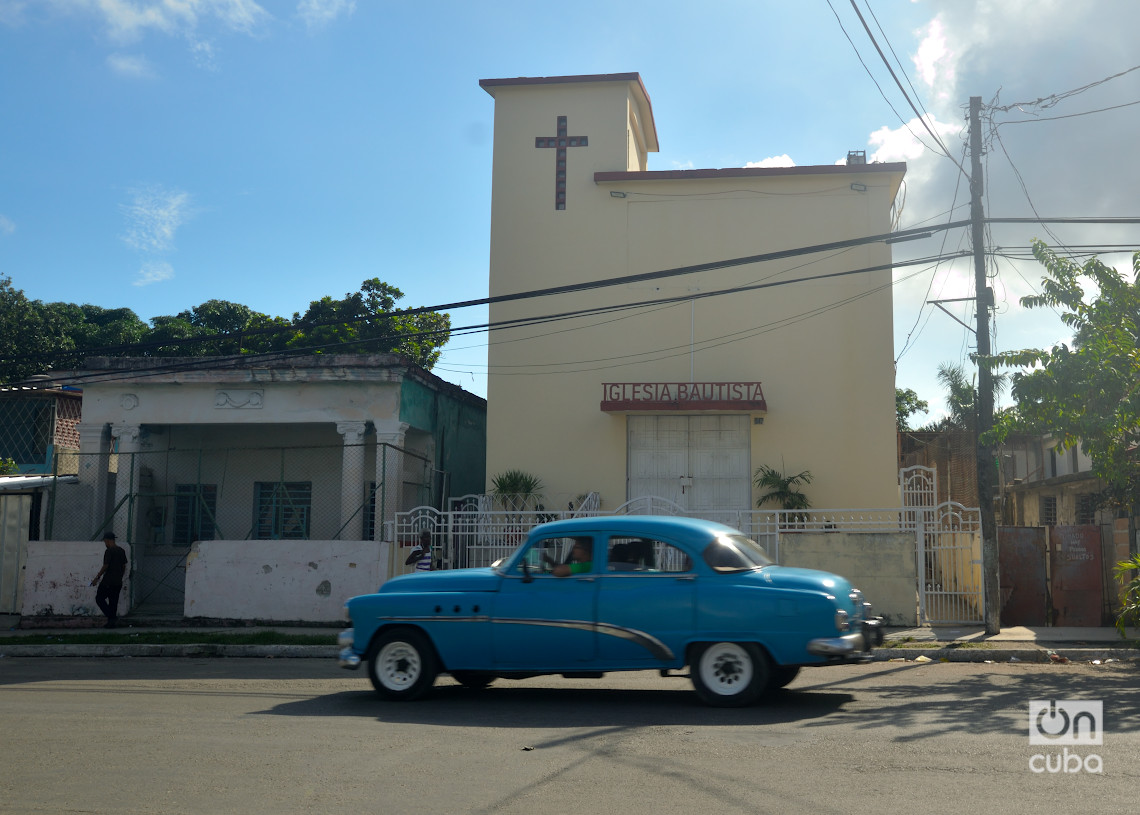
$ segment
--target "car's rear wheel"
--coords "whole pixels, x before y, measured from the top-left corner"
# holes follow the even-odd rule
[[[385,631],[374,640],[368,654],[368,673],[373,686],[383,697],[396,700],[413,700],[421,697],[431,688],[438,673],[437,658],[429,639],[419,630],[408,628]]]
[[[698,645],[693,654],[690,673],[694,688],[699,698],[708,705],[720,707],[739,707],[754,703],[766,690],[771,680],[771,663],[763,648],[753,643],[718,642]]]
[[[773,690],[785,687],[795,679],[800,671],[800,666],[778,666],[773,666],[772,675],[768,689]]]
[[[480,690],[489,686],[495,679],[495,674],[477,671],[452,671],[451,676],[458,682],[465,687],[471,689]]]

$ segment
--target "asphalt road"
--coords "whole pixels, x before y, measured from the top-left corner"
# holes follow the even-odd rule
[[[615,674],[598,681],[545,678],[497,683],[486,691],[469,691],[442,677],[430,699],[414,703],[387,703],[373,695],[365,675],[312,659],[26,659],[0,659],[0,735],[5,765],[0,773],[0,813],[229,813],[356,812],[381,813],[855,813],[983,813],[1135,811],[1140,771],[1140,666],[1129,663],[1106,665],[890,663],[810,670],[764,704],[741,710],[715,710],[699,705],[686,678],[660,678],[655,673]],[[1028,766],[1034,754],[1062,754],[1062,748],[1030,745],[1028,702],[1039,699],[1104,701],[1104,745],[1071,748],[1080,772],[1033,773]],[[1086,773],[1081,760],[1099,754],[1103,773]]]

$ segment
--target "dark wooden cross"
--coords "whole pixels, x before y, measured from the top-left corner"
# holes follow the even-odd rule
[[[557,137],[536,137],[535,142],[536,148],[556,148],[556,189],[555,206],[556,210],[566,210],[566,180],[567,148],[588,146],[588,140],[586,136],[572,137],[567,137],[567,116],[557,116]]]

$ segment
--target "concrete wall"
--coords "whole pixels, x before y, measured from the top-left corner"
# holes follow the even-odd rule
[[[783,533],[779,539],[780,565],[820,569],[838,574],[850,580],[873,606],[873,613],[884,616],[889,626],[914,626],[918,624],[917,584],[914,535],[893,533]]]
[[[187,559],[184,615],[188,617],[258,620],[331,622],[342,619],[344,601],[353,596],[375,592],[386,575],[387,546],[373,542],[297,540],[260,541],[252,540],[195,542]]]
[[[81,616],[97,616],[101,614],[95,602],[96,588],[89,583],[101,569],[106,548],[102,541],[28,541],[21,616],[50,615]],[[119,602],[119,615],[127,614],[129,606],[131,572],[129,568]],[[130,545],[119,543],[127,553],[129,562],[133,564]]]

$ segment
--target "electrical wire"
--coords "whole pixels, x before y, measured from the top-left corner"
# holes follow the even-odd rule
[[[455,330],[462,333],[470,333],[476,330],[500,330],[526,324],[558,321],[608,311],[635,309],[658,304],[684,302],[695,299],[737,294],[742,292],[868,273],[886,270],[894,267],[928,263],[941,258],[925,258],[917,260],[880,265],[782,281],[772,281],[709,292],[701,292],[623,304],[611,304],[555,314],[540,315],[472,326],[461,327]],[[254,354],[196,358],[192,360],[180,360],[146,370],[117,372],[97,371],[69,376],[68,382],[103,382],[159,376],[191,370],[247,367],[252,363],[284,359],[293,356],[311,354],[314,350],[339,349],[366,342],[374,342],[386,338],[370,338],[366,340],[332,343],[322,346]],[[424,332],[430,335],[443,332]],[[391,335],[396,337],[409,335]]]
[[[918,107],[907,92],[883,52],[859,8],[855,0],[850,0],[851,5],[859,19],[865,31],[906,102],[927,132],[941,148],[942,155],[954,162],[965,176],[969,176],[961,164],[956,162],[941,138],[927,123],[925,113],[919,111]]]
[[[294,331],[327,325],[351,323],[377,319],[390,319],[434,312],[443,312],[461,308],[511,302],[541,297],[627,285],[710,271],[748,265],[888,241],[892,242],[926,236],[930,232],[968,225],[970,221],[960,221],[947,224],[863,237],[693,265],[532,290],[389,312],[378,315],[370,314],[351,319],[335,319],[325,322],[320,321],[175,340],[166,340],[134,345],[30,354],[15,358],[2,358],[3,362],[24,362],[56,357],[103,353],[206,342],[222,342],[240,340],[244,337]],[[315,346],[306,346],[310,352]]]

